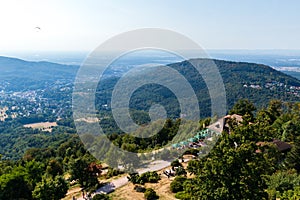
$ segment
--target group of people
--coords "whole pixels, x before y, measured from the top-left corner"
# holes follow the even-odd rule
[[[82,189],[82,196],[84,200],[92,200],[91,194],[89,193],[85,193]],[[78,199],[74,196],[73,195],[72,200],[76,200]]]
[[[193,142],[189,143],[189,147],[192,148],[198,148],[202,146],[206,146],[206,145],[203,140],[202,138],[201,140],[200,140],[197,142]]]
[[[163,174],[165,174],[168,178],[176,176],[175,175],[175,170],[174,172],[171,168],[170,170],[165,170],[164,169]]]

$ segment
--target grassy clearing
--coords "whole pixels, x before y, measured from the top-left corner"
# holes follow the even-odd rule
[[[25,124],[24,127],[28,128],[39,129],[43,131],[47,131],[51,132],[53,127],[57,126],[57,123],[55,122],[43,122],[39,123],[35,123],[29,124]]]

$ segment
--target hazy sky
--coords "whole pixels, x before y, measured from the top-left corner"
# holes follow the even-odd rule
[[[300,49],[300,1],[252,0],[230,0],[185,1],[179,0],[107,0],[103,1],[97,0],[26,0],[22,1],[12,0],[0,0],[0,48],[1,52],[12,51],[91,51],[108,38],[117,34],[134,29],[150,27],[171,29],[189,37],[207,49]]]

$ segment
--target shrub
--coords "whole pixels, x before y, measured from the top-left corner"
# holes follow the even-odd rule
[[[146,188],[141,186],[136,185],[134,188],[135,191],[143,193],[146,191]]]
[[[144,197],[148,200],[154,200],[159,198],[155,191],[151,188],[147,188],[144,194]]]
[[[171,166],[173,170],[175,167],[182,167],[182,165],[177,158],[176,160],[172,161]]]
[[[187,149],[184,153],[183,155],[191,155],[198,156],[199,150],[197,149],[192,149],[194,148],[190,149]]]
[[[188,194],[182,191],[177,193],[176,192],[175,198],[185,200],[190,200],[191,198],[192,197]]]
[[[134,184],[142,184],[142,185],[146,183],[156,183],[160,180],[160,176],[156,173],[158,172],[152,171],[154,172],[146,172],[140,175],[137,174],[139,173],[133,173],[129,175],[128,180]]]
[[[187,179],[188,178],[181,176],[179,176],[175,178],[170,185],[170,188],[173,193],[177,193],[178,192],[183,191],[183,184]]]
[[[106,178],[110,178],[114,176],[119,176],[117,175],[122,174],[125,172],[118,170],[120,169],[117,169],[109,168],[107,174],[106,173]]]
[[[156,173],[158,172],[153,171],[151,172],[146,172],[142,174],[141,173],[140,180],[141,180],[143,184],[148,182],[151,183],[156,183],[160,180],[160,176]]]
[[[130,173],[128,177],[127,178],[128,180],[134,184],[143,184],[141,183],[140,182],[140,175],[139,177],[138,173]]]
[[[186,170],[182,167],[178,167],[177,169],[176,167],[175,173],[176,171],[176,176],[186,176],[187,174]]]

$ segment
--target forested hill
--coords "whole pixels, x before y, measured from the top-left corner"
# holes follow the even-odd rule
[[[237,100],[243,98],[248,98],[258,106],[266,105],[270,99],[280,99],[290,101],[295,101],[299,99],[300,90],[296,90],[300,85],[300,81],[297,79],[274,69],[268,66],[260,64],[243,62],[235,62],[219,60],[213,60],[218,68],[221,75],[222,76],[226,91],[228,107],[230,109]],[[193,80],[191,82],[197,82],[197,80],[193,78],[194,74],[189,62],[186,61],[169,65],[179,70],[187,70],[188,77]],[[198,63],[205,63],[208,61],[204,59],[196,59]]]
[[[213,60],[218,67],[223,78],[226,83],[229,81],[233,82],[237,81],[242,82],[250,82],[259,84],[266,83],[273,81],[281,82],[290,85],[300,86],[300,82],[298,79],[276,70],[266,65],[253,63],[243,62],[236,62],[220,60]]]
[[[0,76],[1,78],[16,77],[26,77],[34,79],[40,79],[44,80],[49,79],[54,79],[74,77],[78,69],[78,66],[70,65],[66,65],[49,62],[43,61],[35,62],[27,61],[15,58],[6,57],[0,56],[0,67],[1,71]]]
[[[32,62],[26,61],[19,59],[0,56],[0,80],[2,87],[5,86],[6,91],[18,91],[34,89],[43,89],[53,82],[60,80],[64,80],[73,81],[75,77],[76,73],[78,69],[78,66],[69,65],[65,65],[43,61],[39,62]]]
[[[238,99],[246,98],[253,102],[258,107],[264,106],[272,99],[279,99],[285,101],[299,101],[300,93],[300,81],[295,78],[278,71],[268,66],[259,64],[242,62],[235,62],[219,60],[203,59],[192,59],[191,62],[199,64],[200,66],[210,64],[212,60],[218,68],[224,83],[226,91],[227,109],[230,109]],[[167,88],[156,85],[147,85],[136,91],[133,95],[130,104],[131,108],[139,110],[148,110],[153,103],[159,103],[164,105],[171,116],[178,116],[179,112],[178,105],[176,98]],[[180,72],[190,83],[199,99],[202,118],[203,117],[211,116],[210,109],[211,100],[205,82],[199,73],[192,65],[189,61],[180,62],[167,65]],[[103,110],[103,104],[105,104],[110,97],[114,84],[118,81],[118,77],[113,79],[109,79],[103,82],[98,94],[98,108]]]
[[[259,107],[264,106],[272,99],[280,99],[284,101],[300,101],[300,91],[300,81],[292,76],[287,75],[268,66],[260,64],[241,62],[231,62],[227,61],[216,60],[214,61],[218,67],[224,82],[226,90],[227,100],[229,110],[237,100],[242,98],[246,98],[250,100],[255,103]]]

